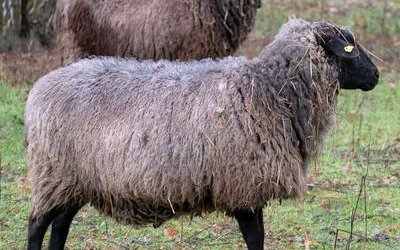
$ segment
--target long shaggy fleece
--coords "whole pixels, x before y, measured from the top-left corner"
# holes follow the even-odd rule
[[[256,9],[261,5],[260,0],[133,0],[60,0],[57,5],[56,24],[56,30],[58,30],[58,45],[65,62],[69,63],[79,58],[91,55],[134,57],[138,59],[177,59],[184,60],[205,58],[209,57],[216,58],[232,54],[238,47],[250,31],[255,21]]]
[[[127,224],[161,223],[174,215],[218,210],[232,212],[237,209],[250,209],[262,206],[270,199],[297,197],[306,191],[305,175],[310,159],[315,156],[325,133],[333,121],[337,87],[337,73],[335,62],[329,62],[323,48],[317,42],[319,27],[333,27],[326,23],[310,23],[297,19],[292,19],[283,26],[273,42],[254,60],[231,57],[216,61],[208,59],[190,63],[139,61],[103,57],[84,60],[52,72],[37,81],[28,98],[25,121],[28,145],[29,171],[32,188],[32,216],[39,216],[53,208],[69,204],[91,204],[103,213]]]

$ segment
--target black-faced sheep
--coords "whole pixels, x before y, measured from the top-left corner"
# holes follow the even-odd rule
[[[90,0],[60,0],[57,5],[56,20],[56,30],[58,30],[58,46],[65,64],[72,62],[77,59],[90,55],[133,57],[140,59],[178,59],[183,60],[207,58],[218,58],[232,54],[246,37],[255,22],[256,10],[261,6],[261,0],[134,0],[102,0],[98,1]]]
[[[289,198],[303,195],[306,189],[306,171],[311,158],[315,157],[326,133],[334,121],[334,110],[339,88],[370,90],[378,83],[378,70],[360,46],[355,42],[350,32],[325,22],[310,23],[299,19],[291,19],[282,28],[271,44],[267,46],[257,58],[250,60],[230,57],[216,61],[209,59],[187,63],[163,61],[141,61],[102,57],[83,60],[52,72],[38,80],[28,96],[25,120],[29,173],[32,189],[32,203],[29,225],[28,249],[39,249],[48,226],[52,222],[50,249],[58,249],[64,246],[72,218],[84,204],[89,203],[102,213],[126,224],[142,225],[152,223],[156,226],[171,218],[185,214],[197,214],[214,211],[223,211],[236,217],[249,249],[262,249],[264,237],[262,207],[267,201],[277,198]]]

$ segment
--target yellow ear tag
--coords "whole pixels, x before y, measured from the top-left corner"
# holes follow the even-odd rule
[[[353,51],[354,47],[355,46],[349,45],[344,47],[345,52],[350,53]]]

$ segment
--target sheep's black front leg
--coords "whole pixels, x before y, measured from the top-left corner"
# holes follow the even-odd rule
[[[43,239],[46,231],[48,227],[54,218],[57,214],[57,212],[55,211],[51,211],[37,218],[32,218],[32,216],[29,217],[28,236],[28,244],[27,249],[30,250],[40,250],[42,245]]]
[[[264,230],[263,221],[262,208],[259,208],[253,211],[244,211],[246,210],[236,211],[234,214],[239,224],[240,230],[243,236],[247,246],[248,250],[260,250],[264,249]]]
[[[53,250],[64,249],[64,247],[68,234],[70,226],[74,217],[77,213],[81,207],[74,207],[68,206],[63,209],[54,219],[52,223],[51,238],[50,236],[49,250]]]

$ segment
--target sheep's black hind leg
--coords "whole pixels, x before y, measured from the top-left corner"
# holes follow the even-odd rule
[[[264,230],[263,221],[262,208],[259,208],[254,211],[255,212],[242,210],[240,211],[236,211],[234,214],[238,222],[240,230],[243,236],[247,246],[248,250],[260,250],[264,249]]]
[[[49,246],[49,250],[53,250],[64,249],[64,247],[68,234],[70,226],[74,217],[77,213],[81,207],[81,206],[72,207],[70,206],[66,206],[54,219],[52,223],[52,227]]]
[[[53,210],[42,216],[38,218],[33,219],[31,215],[29,218],[28,235],[28,245],[27,249],[30,250],[39,250],[41,249],[44,236],[48,227],[57,214],[57,212]]]

